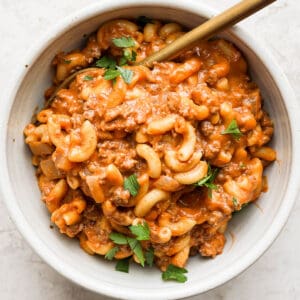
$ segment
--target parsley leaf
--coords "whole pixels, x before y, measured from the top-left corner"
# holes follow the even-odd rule
[[[83,80],[86,81],[90,81],[94,79],[92,78],[94,77],[88,75],[84,76]]]
[[[126,57],[124,56],[123,56],[120,58],[119,65],[122,66],[126,65],[128,61]]]
[[[120,71],[118,70],[108,69],[104,74],[104,79],[109,80],[110,80],[114,79],[120,75]]]
[[[168,264],[167,270],[162,273],[162,279],[166,281],[167,280],[175,280],[182,283],[186,281],[187,279],[187,277],[183,274],[188,272],[186,269],[178,267],[174,265],[170,264],[169,266]]]
[[[125,69],[121,67],[117,66],[117,69],[125,82],[125,83],[130,84],[133,77],[133,71],[131,70]]]
[[[209,163],[208,165],[208,169],[207,176],[206,176],[197,182],[196,181],[195,185],[201,187],[199,186],[204,186],[208,188],[209,190],[208,192],[209,194],[210,199],[211,197],[212,190],[216,190],[218,186],[213,183],[219,171],[219,169],[217,168],[212,169]]]
[[[116,244],[120,245],[124,245],[128,244],[127,237],[124,235],[120,233],[112,232],[111,234],[110,232],[109,238]]]
[[[68,60],[64,59],[64,63],[66,64],[70,64],[71,62],[71,60]]]
[[[153,266],[154,256],[154,250],[152,247],[148,249],[145,254],[146,263],[151,267]]]
[[[239,140],[242,135],[243,135],[241,131],[239,129],[237,123],[235,119],[233,119],[226,129],[222,132],[220,133],[224,135],[225,134],[230,134],[237,140]]]
[[[138,259],[142,266],[144,267],[145,263],[145,258],[142,248],[141,243],[138,241],[137,240],[138,244],[137,242],[135,249],[134,247],[133,251]]]
[[[235,209],[237,209],[239,205],[239,201],[234,197],[233,196],[232,201],[233,205]]]
[[[126,259],[118,260],[118,261],[115,267],[115,270],[122,272],[128,273],[129,271],[129,262],[130,258],[124,258]]]
[[[124,81],[128,84],[131,82],[133,75],[133,71],[117,66],[117,65],[116,61],[112,58],[107,56],[104,56],[96,62],[96,66],[98,67],[105,68],[107,69],[105,73],[104,74],[104,79],[109,80],[113,80],[117,77],[121,75]],[[136,53],[133,51],[128,50],[123,52],[127,55],[123,57],[120,60],[120,64],[122,65],[126,64],[130,55],[130,60],[132,60],[136,58]],[[113,39],[116,40],[120,40],[118,39]]]
[[[143,27],[148,23],[152,23],[153,25],[153,20],[145,16],[139,16],[136,21],[139,26]]]
[[[129,227],[130,231],[135,235],[136,235],[136,238],[128,237],[120,233],[112,232],[109,236],[112,241],[116,244],[121,245],[129,245],[131,249],[134,253],[142,266],[144,267],[145,263],[145,258],[142,247],[140,241],[141,240],[149,240],[150,238],[150,230],[148,225],[145,221],[144,224],[133,225]],[[119,249],[118,247],[115,247],[109,251],[106,255],[105,258],[111,260]],[[150,261],[150,257],[148,257],[149,262]],[[153,259],[152,257],[152,261],[153,263]]]
[[[115,243],[119,245],[129,245],[131,249],[137,257],[142,266],[144,267],[145,259],[141,244],[136,238],[126,237],[124,234],[112,232],[109,236],[111,240]],[[118,247],[114,247],[114,248],[110,250],[107,254],[107,259],[113,258],[116,252],[119,250]],[[116,248],[118,249],[116,250],[112,250]],[[109,252],[114,252],[112,253]]]
[[[149,240],[150,238],[150,230],[148,225],[147,222],[143,222],[145,223],[141,224],[129,226],[130,231],[135,235],[136,235],[136,239],[140,241]]]
[[[119,251],[119,247],[114,247],[108,251],[105,256],[105,259],[112,260],[117,252]]]
[[[120,63],[119,61],[120,66],[126,65],[128,63],[126,62],[132,61],[132,62],[136,61],[136,59],[137,53],[134,51],[129,50],[131,49],[124,49],[123,54],[123,55],[120,59]]]
[[[131,54],[131,59],[130,60],[135,62],[136,61],[137,53],[134,51],[132,51]]]
[[[129,49],[125,49],[123,52],[123,56],[128,60],[131,60],[132,55],[130,50]]]
[[[137,178],[135,174],[132,174],[124,180],[124,184],[123,185],[124,189],[129,191],[132,196],[136,196],[138,193],[140,186],[137,180]]]
[[[122,48],[134,47],[135,45],[135,40],[131,37],[121,37],[119,38],[113,38],[112,41],[115,46]]]
[[[128,237],[127,239],[130,247],[136,256],[143,267],[144,267],[145,259],[141,245],[141,243],[137,240],[134,238],[132,238]]]
[[[103,56],[103,57],[96,61],[96,66],[98,67],[110,69],[115,69],[116,65],[116,61],[112,58],[107,56]]]

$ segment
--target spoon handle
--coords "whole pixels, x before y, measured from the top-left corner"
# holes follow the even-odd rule
[[[204,40],[209,38],[215,34],[235,24],[253,14],[268,5],[276,1],[277,0],[244,0],[230,8],[226,10],[222,13],[212,18],[190,31],[167,46],[138,63],[139,65],[143,65],[149,67],[153,67],[153,62],[157,62],[173,58],[181,51],[189,47],[199,40]]]

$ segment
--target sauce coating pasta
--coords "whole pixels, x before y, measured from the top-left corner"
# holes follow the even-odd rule
[[[140,61],[153,52],[162,48],[185,32],[180,24],[152,21],[141,27],[133,20],[118,19],[105,23],[89,38],[85,48],[67,53],[58,53],[53,62],[56,72],[53,86],[44,93],[47,100],[57,85],[75,71],[95,64],[101,67],[90,69],[77,75],[68,87],[59,90],[52,103],[38,114],[36,123],[27,125],[24,131],[27,143],[33,154],[32,162],[37,168],[38,184],[44,201],[51,215],[51,221],[55,223],[61,232],[69,237],[79,239],[81,248],[90,254],[106,255],[112,252],[115,259],[122,259],[132,256],[138,264],[142,261],[128,244],[117,245],[110,236],[113,231],[131,237],[130,225],[147,223],[150,233],[149,239],[141,242],[142,251],[153,249],[155,263],[163,272],[171,264],[184,268],[189,256],[199,253],[203,256],[214,257],[222,252],[226,241],[224,233],[234,211],[255,200],[267,189],[263,171],[268,164],[276,159],[276,152],[267,145],[273,134],[273,122],[263,109],[259,88],[248,78],[246,61],[236,47],[223,39],[199,42],[194,48],[182,54],[174,61],[155,63],[153,69],[131,64]],[[125,186],[132,175],[134,187],[133,191]]]

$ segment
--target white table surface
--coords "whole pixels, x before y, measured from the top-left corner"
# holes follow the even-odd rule
[[[203,300],[236,300],[250,300],[254,299],[275,300],[279,299],[292,300],[300,299],[300,201],[295,205],[288,222],[278,238],[269,250],[252,266],[241,275],[220,287],[201,295],[189,298]],[[4,204],[0,198],[0,299],[7,300],[13,299],[74,300],[109,299],[86,290],[72,283],[60,275],[40,259],[32,250],[20,235],[10,218]],[[21,61],[22,57],[32,42],[39,38],[60,19],[95,1],[90,0],[0,0],[0,81],[1,97],[5,97],[5,83],[13,77],[14,69]],[[300,102],[300,0],[279,0],[270,7],[247,20],[242,22],[242,26],[254,34],[256,38],[263,41],[271,50],[287,76]],[[237,2],[237,0],[197,0],[203,1],[220,10]]]

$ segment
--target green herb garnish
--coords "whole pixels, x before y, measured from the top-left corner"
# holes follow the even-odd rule
[[[137,240],[142,241],[149,240],[150,238],[150,230],[148,225],[145,221],[143,224],[141,224],[129,226],[130,231],[135,235]]]
[[[131,52],[131,56],[130,60],[134,62],[136,61],[137,53],[134,51]]]
[[[149,240],[150,238],[150,230],[148,225],[145,221],[143,224],[133,225],[129,227],[131,233],[135,235],[136,237],[134,238],[126,236],[121,233],[112,232],[109,236],[110,238],[115,244],[120,245],[129,245],[131,249],[138,259],[141,265],[144,267],[145,262],[145,258],[140,241]],[[107,255],[109,257],[106,259],[112,259],[117,251],[119,250],[118,247],[115,247],[106,254],[105,259]],[[116,248],[118,249],[116,250],[112,250]]]
[[[153,20],[145,16],[139,16],[136,21],[139,26],[143,27],[148,23],[149,23],[153,24]]]
[[[94,79],[92,78],[94,77],[88,75],[84,76],[83,80],[86,81],[90,81]]]
[[[118,38],[113,38],[112,41],[115,46],[122,48],[134,47],[135,46],[135,42],[133,38],[131,37],[122,37]]]
[[[133,71],[131,70],[125,69],[117,65],[116,61],[112,58],[108,56],[103,56],[103,57],[96,61],[96,67],[104,68],[107,69],[104,74],[104,79],[109,80],[113,80],[120,76],[122,77],[124,81],[128,84],[131,82],[133,75]],[[125,65],[129,60],[134,61],[136,58],[136,53],[125,48],[124,52],[124,56],[120,58],[120,63],[121,65]],[[113,39],[117,43],[122,44],[129,43],[130,38],[125,38],[125,40],[122,38],[118,39]]]
[[[129,262],[130,258],[124,258],[126,259],[118,260],[116,266],[115,265],[115,270],[122,272],[128,273],[129,271]]]
[[[64,63],[66,64],[70,64],[71,62],[71,60],[68,60],[64,59]]]
[[[217,168],[212,169],[209,163],[208,165],[208,169],[207,176],[206,176],[199,181],[194,184],[197,186],[204,186],[208,188],[208,194],[211,199],[212,196],[212,190],[215,190],[219,187],[213,183],[219,171],[219,169]]]
[[[137,53],[134,51],[128,50],[130,49],[126,49],[123,51],[123,55],[120,59],[120,63],[119,61],[120,66],[126,65],[128,63],[126,62],[132,61],[132,62],[136,61],[136,59]]]
[[[112,260],[117,252],[119,251],[119,247],[114,247],[108,251],[105,256],[105,259],[110,260]]]
[[[109,236],[112,241],[117,244],[122,245],[129,245],[131,249],[137,257],[142,266],[144,267],[145,258],[143,252],[140,242],[136,239],[135,238],[127,237],[125,235],[118,233],[111,233]],[[110,252],[109,257],[112,255]]]
[[[239,205],[239,201],[234,197],[233,196],[232,201],[233,205],[235,209],[237,209]]]
[[[112,80],[119,76],[120,74],[119,70],[112,69],[108,69],[104,74],[104,79],[108,80]]]
[[[187,281],[187,277],[184,274],[188,272],[186,269],[178,267],[174,265],[170,264],[169,266],[168,264],[167,270],[162,273],[162,279],[166,281],[169,280],[174,280],[182,283],[186,281]]]
[[[133,76],[133,71],[117,66],[117,69],[108,69],[104,74],[104,79],[108,80],[112,80],[116,78],[121,75],[121,76],[125,82],[125,83],[130,84]]]
[[[119,65],[122,66],[127,65],[128,60],[127,59],[125,56],[123,56],[120,58]]]
[[[114,232],[110,233],[109,237],[115,244],[122,245],[127,245],[128,243],[127,237],[124,235],[120,233],[119,233]]]
[[[243,135],[241,131],[239,129],[237,123],[235,119],[233,119],[226,129],[222,132],[220,133],[223,134],[230,134],[235,138],[233,139],[239,140],[242,135]]]
[[[120,74],[125,82],[125,83],[130,84],[133,77],[133,71],[131,70],[125,69],[121,67],[118,67],[117,65],[117,69],[120,73]]]
[[[140,186],[138,182],[137,177],[135,174],[132,174],[132,175],[128,177],[124,180],[124,184],[123,185],[124,189],[129,191],[132,196],[136,196],[138,193]]]
[[[131,249],[134,253],[143,267],[144,267],[145,259],[141,244],[139,241],[134,238],[127,237],[128,243]]]
[[[153,266],[154,258],[154,250],[152,247],[148,249],[145,254],[146,263],[151,267]]]
[[[102,68],[111,69],[115,69],[116,67],[116,61],[112,58],[108,56],[103,56],[103,57],[96,61],[96,66]]]

